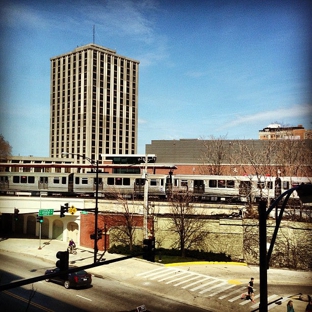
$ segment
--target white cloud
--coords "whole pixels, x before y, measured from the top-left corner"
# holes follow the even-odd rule
[[[11,27],[19,26],[34,27],[38,28],[45,27],[47,24],[45,20],[42,16],[40,12],[38,12],[34,9],[22,3],[8,3],[7,5],[3,4],[1,10],[1,23]]]
[[[280,108],[270,111],[260,112],[253,114],[243,116],[235,115],[233,120],[223,124],[222,129],[229,128],[240,125],[245,124],[245,125],[257,122],[261,122],[263,123],[268,122],[272,122],[276,120],[282,120],[286,118],[291,118],[300,117],[311,116],[312,110],[312,106],[307,104],[305,105],[296,105],[289,107]]]

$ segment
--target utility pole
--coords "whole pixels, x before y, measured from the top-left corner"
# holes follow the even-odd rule
[[[97,261],[97,256],[98,248],[97,244],[98,238],[98,191],[99,185],[98,187],[99,182],[98,175],[99,168],[98,159],[96,162],[96,184],[95,209],[95,231],[94,248],[94,263],[98,262]]]
[[[143,238],[148,238],[147,220],[148,214],[148,186],[147,171],[148,155],[145,155],[145,161],[144,174],[143,172],[144,178],[144,198],[143,217]]]

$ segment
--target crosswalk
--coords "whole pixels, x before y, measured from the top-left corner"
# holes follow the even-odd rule
[[[199,273],[171,267],[160,267],[153,270],[140,273],[136,276],[150,281],[154,281],[186,290],[208,297],[215,297],[221,300],[226,300],[232,303],[238,304],[242,306],[249,304],[250,309],[253,310],[259,307],[259,300],[260,294],[256,294],[254,300],[255,298],[256,303],[251,303],[250,300],[242,300],[240,295],[246,291],[246,286],[243,287],[239,282],[224,280],[226,279],[217,278]],[[282,302],[288,299],[287,296],[282,298],[278,295],[273,294],[268,297],[268,302],[270,302],[278,299]],[[268,306],[268,310],[274,309],[278,305],[273,304]]]

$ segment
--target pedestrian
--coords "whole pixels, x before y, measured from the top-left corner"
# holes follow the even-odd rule
[[[312,312],[312,299],[309,295],[310,298],[308,299],[310,299],[308,305],[307,304],[306,308],[305,312]]]
[[[293,304],[293,302],[291,299],[289,302],[288,300],[287,307],[287,312],[295,312]]]
[[[248,293],[250,296],[253,292],[254,293],[253,287],[254,279],[252,276],[248,284]]]
[[[69,244],[69,252],[72,253],[74,249],[75,247],[76,249],[76,245],[74,241],[72,240],[74,239],[70,239]]]

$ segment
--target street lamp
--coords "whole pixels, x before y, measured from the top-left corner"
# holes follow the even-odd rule
[[[94,263],[98,262],[97,261],[97,254],[98,250],[97,243],[98,220],[98,191],[99,185],[98,187],[99,181],[98,177],[99,169],[99,161],[97,160],[95,161],[90,158],[85,156],[86,155],[82,155],[75,153],[71,153],[63,152],[60,154],[65,155],[73,155],[87,160],[91,165],[95,165],[96,169],[96,179],[95,177],[96,183],[95,203],[95,208],[94,212],[95,216],[94,234],[95,232],[94,245]]]
[[[144,161],[144,170],[143,174],[144,184],[144,189],[143,214],[143,238],[147,239],[148,237],[148,225],[147,227],[148,219],[148,180],[147,175],[148,177],[147,169],[149,158],[148,160],[149,155],[144,155],[146,156],[138,159],[140,161]],[[150,159],[155,161],[155,158]]]
[[[258,208],[259,216],[259,258],[260,287],[260,297],[259,312],[268,312],[268,304],[267,277],[267,271],[269,268],[269,264],[274,245],[282,218],[284,210],[291,195],[295,190],[303,203],[312,203],[312,184],[302,184],[288,190],[279,196],[270,206],[266,211],[266,201],[264,200],[260,201]],[[267,218],[272,210],[277,207],[279,203],[283,199],[282,207],[280,209],[280,213],[276,212],[276,225],[274,231],[268,250],[267,249],[268,244],[267,241],[267,231],[266,222]],[[258,309],[251,311],[258,311]]]

